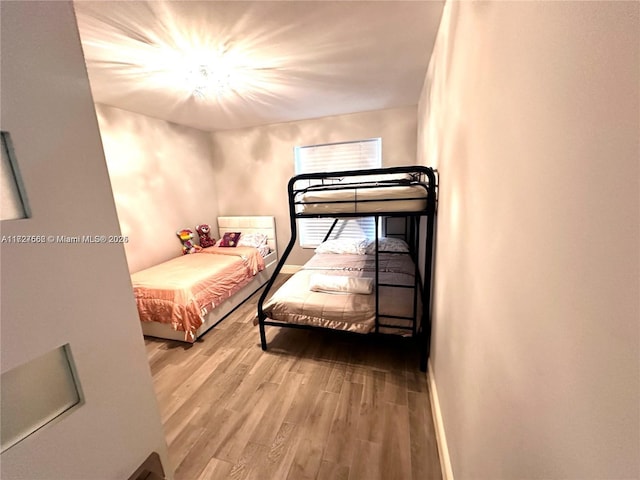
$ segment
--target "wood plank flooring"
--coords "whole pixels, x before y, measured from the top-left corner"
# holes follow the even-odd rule
[[[408,342],[393,338],[376,338],[332,332],[323,332],[267,327],[268,352],[260,349],[258,328],[252,324],[259,294],[255,295],[192,346],[179,342],[146,338],[145,343],[172,464],[176,480],[258,479],[272,480],[439,480],[441,476],[425,374],[419,371],[417,353]],[[282,282],[287,276],[282,274],[277,281]]]

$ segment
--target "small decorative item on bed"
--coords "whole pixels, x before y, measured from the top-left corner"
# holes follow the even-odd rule
[[[238,244],[238,239],[240,238],[241,232],[226,232],[223,236],[218,245],[218,246],[223,247],[236,247]]]
[[[389,333],[413,338],[418,341],[421,370],[426,371],[431,327],[430,317],[432,254],[437,192],[437,180],[435,170],[422,166],[406,166],[366,170],[301,174],[291,178],[288,185],[291,237],[270,281],[259,299],[257,320],[263,350],[267,349],[265,326],[336,329],[360,333]],[[271,291],[275,280],[297,240],[297,219],[328,217],[336,219],[313,257],[275,292]],[[329,239],[338,221],[356,217],[374,217],[376,238],[355,240]],[[379,237],[380,220],[401,219],[405,226],[404,239]],[[421,270],[418,260],[420,250],[424,250],[424,263]],[[421,226],[421,219],[426,219],[426,229]]]
[[[197,253],[201,250],[201,246],[195,244],[193,241],[194,236],[192,231],[189,229],[183,229],[176,232],[176,234],[180,240],[182,244],[182,249],[183,255]]]
[[[202,248],[207,248],[215,245],[216,242],[217,241],[210,236],[211,232],[211,227],[207,224],[200,224],[195,227],[197,232],[199,236],[199,243]]]

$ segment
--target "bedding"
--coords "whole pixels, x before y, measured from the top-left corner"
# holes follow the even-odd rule
[[[357,188],[347,188],[331,190],[309,190],[299,196],[296,201],[300,203],[296,212],[300,214],[319,214],[326,215],[342,213],[367,213],[394,212],[398,211],[407,212],[423,211],[427,205],[427,193],[424,187],[419,185],[399,185],[397,186],[382,186]]]
[[[347,274],[351,271],[375,272],[375,255],[341,254],[343,255],[325,254],[316,254],[302,267],[306,270],[330,270],[332,274]],[[398,255],[387,253],[380,253],[378,263],[379,271],[385,273],[406,273],[412,276],[414,275],[414,264],[408,255]]]
[[[367,239],[342,239],[338,238],[338,239],[327,240],[323,242],[315,249],[315,253],[319,253],[324,254],[324,253],[335,254],[365,254],[368,241]]]
[[[378,252],[386,252],[409,253],[409,246],[404,240],[396,238],[387,237],[383,237],[378,239]],[[364,251],[368,254],[375,254],[376,246],[375,240],[373,240],[368,242],[368,243]]]
[[[185,331],[185,341],[195,341],[195,332],[202,325],[204,316],[220,303],[238,291],[251,281],[254,275],[254,270],[260,271],[264,269],[264,261],[260,255],[256,255],[256,266],[247,258],[237,255],[222,255],[209,252],[181,256],[131,275],[134,294],[141,322],[152,322],[169,323],[175,331]]]
[[[373,288],[375,281],[375,256],[354,254],[316,254],[304,267],[289,278],[270,298],[263,306],[263,310],[267,317],[277,321],[364,333],[369,333],[375,330],[375,296]],[[391,316],[413,317],[413,289],[379,286],[380,314],[385,323],[408,327],[413,322],[409,319],[389,319],[384,317]],[[408,256],[381,253],[379,257],[379,283],[409,286],[415,285],[415,267]],[[324,281],[328,275],[351,279],[359,279],[360,286],[371,282],[373,294],[338,294],[334,292],[316,291],[312,288],[318,279],[317,274],[323,275]],[[390,333],[410,335],[410,330],[386,329]],[[345,280],[334,280],[338,284]]]
[[[319,292],[341,294],[369,294],[373,293],[373,279],[369,278],[362,278],[350,276],[329,275],[321,274],[315,274],[310,276],[310,291]]]
[[[222,255],[237,257],[243,260],[251,275],[254,275],[263,270],[265,265],[263,256],[258,248],[238,246],[231,248],[227,247],[213,246],[202,249],[200,253]]]
[[[268,256],[272,251],[271,248],[267,245],[262,245],[258,247],[257,248],[257,249],[259,253],[263,258]]]
[[[324,241],[315,249],[315,253],[348,254],[357,254],[361,255],[368,254],[372,255],[375,254],[376,246],[375,240],[369,240],[365,238],[361,239],[343,239],[339,238]],[[409,247],[407,243],[402,239],[389,237],[380,237],[378,240],[378,252],[386,252],[409,253]]]
[[[271,251],[271,250],[268,244],[268,236],[261,232],[251,232],[247,233],[241,233],[240,238],[237,243],[238,247],[251,247],[256,248],[262,257],[266,257]]]
[[[245,246],[257,248],[268,244],[268,236],[263,233],[259,232],[251,232],[247,233],[241,233],[237,245],[240,246]]]

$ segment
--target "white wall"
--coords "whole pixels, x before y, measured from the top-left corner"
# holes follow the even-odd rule
[[[168,469],[166,449],[122,244],[1,244],[1,367],[3,373],[69,342],[86,402],[75,411],[43,428],[1,455],[0,477],[4,480],[17,479],[107,480],[128,478],[153,450],[160,453]],[[2,235],[107,235],[120,233],[71,2],[0,2],[1,23],[2,101],[1,128],[11,133],[32,212],[32,219],[2,221]]]
[[[382,166],[413,165],[416,161],[416,141],[417,124],[415,107],[401,108],[336,116],[236,130],[223,131],[212,133],[214,166],[216,173],[216,187],[220,215],[272,215],[276,217],[278,251],[283,253],[290,237],[290,226],[287,193],[287,182],[295,174],[294,147],[382,137]],[[301,265],[312,256],[313,250],[295,246],[286,264]]]
[[[125,247],[130,272],[135,272],[181,255],[181,244],[175,232],[185,227],[193,230],[197,241],[196,224],[210,223],[215,236],[217,231],[218,206],[215,187],[216,174],[211,159],[211,142],[209,134],[201,131],[104,105],[97,104],[96,109],[106,158],[122,233],[130,238]]]
[[[455,479],[640,479],[639,390],[639,233],[640,5],[636,2],[447,2],[419,108],[419,163],[438,166],[440,179],[433,344],[431,357]]]

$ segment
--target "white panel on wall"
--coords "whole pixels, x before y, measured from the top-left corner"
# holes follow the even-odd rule
[[[70,347],[66,344],[4,373],[0,376],[1,390],[0,434],[2,452],[11,447],[64,413],[81,403],[81,395],[79,385],[74,375]]]

